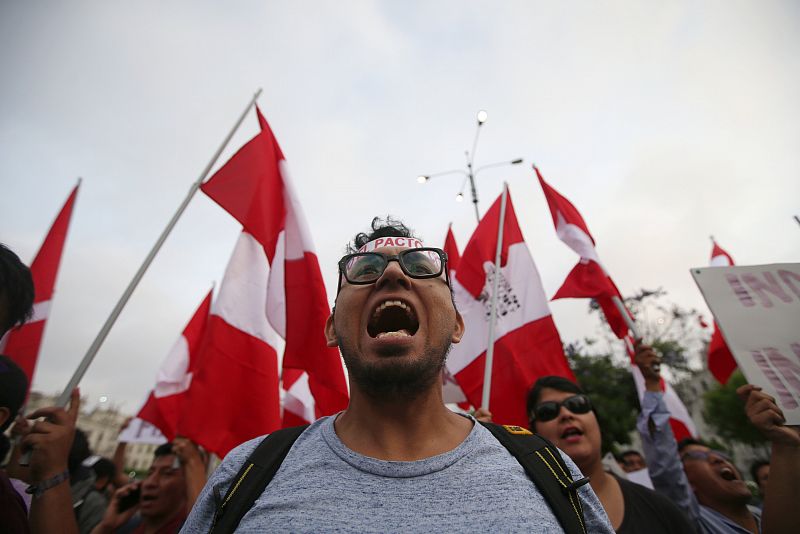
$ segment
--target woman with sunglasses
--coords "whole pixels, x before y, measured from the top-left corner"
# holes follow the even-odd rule
[[[681,510],[668,499],[645,487],[617,477],[605,471],[602,463],[601,442],[601,429],[590,400],[576,384],[562,377],[549,376],[538,379],[528,394],[527,407],[531,430],[548,439],[568,455],[578,466],[584,475],[589,477],[592,488],[599,498],[614,529],[619,533],[649,532],[648,534],[693,532],[694,528]]]

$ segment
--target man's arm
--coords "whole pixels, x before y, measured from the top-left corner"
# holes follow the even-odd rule
[[[655,490],[667,497],[688,514],[693,523],[697,524],[700,517],[699,505],[686,477],[677,449],[677,444],[669,423],[670,414],[663,400],[663,394],[660,387],[660,359],[650,346],[638,343],[636,347],[635,361],[643,375],[646,389],[641,404],[642,410],[637,420],[637,429],[640,435],[649,474]]]
[[[179,459],[184,471],[186,483],[187,507],[189,510],[193,507],[206,483],[206,462],[197,445],[189,439],[182,437],[176,437],[173,441],[173,451]]]
[[[37,421],[23,440],[24,448],[31,450],[30,467],[30,477],[33,487],[42,487],[59,482],[33,498],[29,518],[32,533],[50,533],[55,532],[79,534],[72,503],[67,466],[69,452],[73,441],[80,402],[79,392],[76,388],[72,393],[69,410],[51,406],[38,410],[28,417],[32,419],[46,417],[45,421]]]
[[[118,441],[117,445],[113,454],[112,460],[116,468],[115,476],[112,482],[115,487],[119,488],[131,482],[124,471],[125,467],[125,457],[127,449],[127,442]],[[133,418],[128,416],[124,421],[120,428],[119,432],[120,436],[128,426]]]
[[[800,426],[786,426],[784,417],[774,398],[762,392],[760,388],[749,383],[737,389],[737,393],[745,403],[745,410],[749,419],[772,443],[772,451],[770,461],[769,489],[764,502],[762,520],[762,534],[785,533],[800,533],[800,514],[796,513],[800,494]]]

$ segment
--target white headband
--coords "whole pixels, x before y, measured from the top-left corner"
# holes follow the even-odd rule
[[[368,242],[358,249],[358,253],[365,252],[370,252],[381,247],[393,247],[416,248],[424,248],[424,245],[422,241],[418,239],[409,237],[381,237]]]

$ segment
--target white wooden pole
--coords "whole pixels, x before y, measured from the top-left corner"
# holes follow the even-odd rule
[[[262,92],[260,87],[253,96],[233,127],[201,173],[197,180],[192,184],[187,195],[163,231],[122,295],[62,392],[56,404],[59,407],[66,407],[72,392],[82,379],[122,310],[168,236],[187,207],[192,198],[210,172],[212,168]],[[26,465],[29,461],[30,453],[26,453],[20,460],[20,465]]]
[[[481,407],[489,411],[489,403],[491,386],[493,359],[494,347],[495,325],[497,313],[497,297],[499,285],[503,236],[504,224],[508,190],[508,185],[504,182],[504,189],[501,198],[500,213],[497,238],[492,296],[490,308],[490,316],[488,340],[488,345],[486,355],[482,399]]]

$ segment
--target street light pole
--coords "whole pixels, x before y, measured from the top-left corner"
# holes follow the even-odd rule
[[[463,197],[463,190],[468,180],[477,223],[480,219],[478,204],[478,198],[475,180],[478,173],[485,168],[503,165],[515,165],[523,162],[523,158],[519,158],[509,161],[505,161],[484,165],[476,169],[474,167],[474,159],[477,146],[482,125],[486,122],[488,115],[485,110],[480,110],[477,115],[477,124],[471,151],[465,151],[466,167],[466,171],[458,169],[451,170],[428,175],[421,175],[416,179],[419,183],[423,184],[433,177],[456,173],[465,174],[465,182],[462,187],[456,198],[459,202]]]

